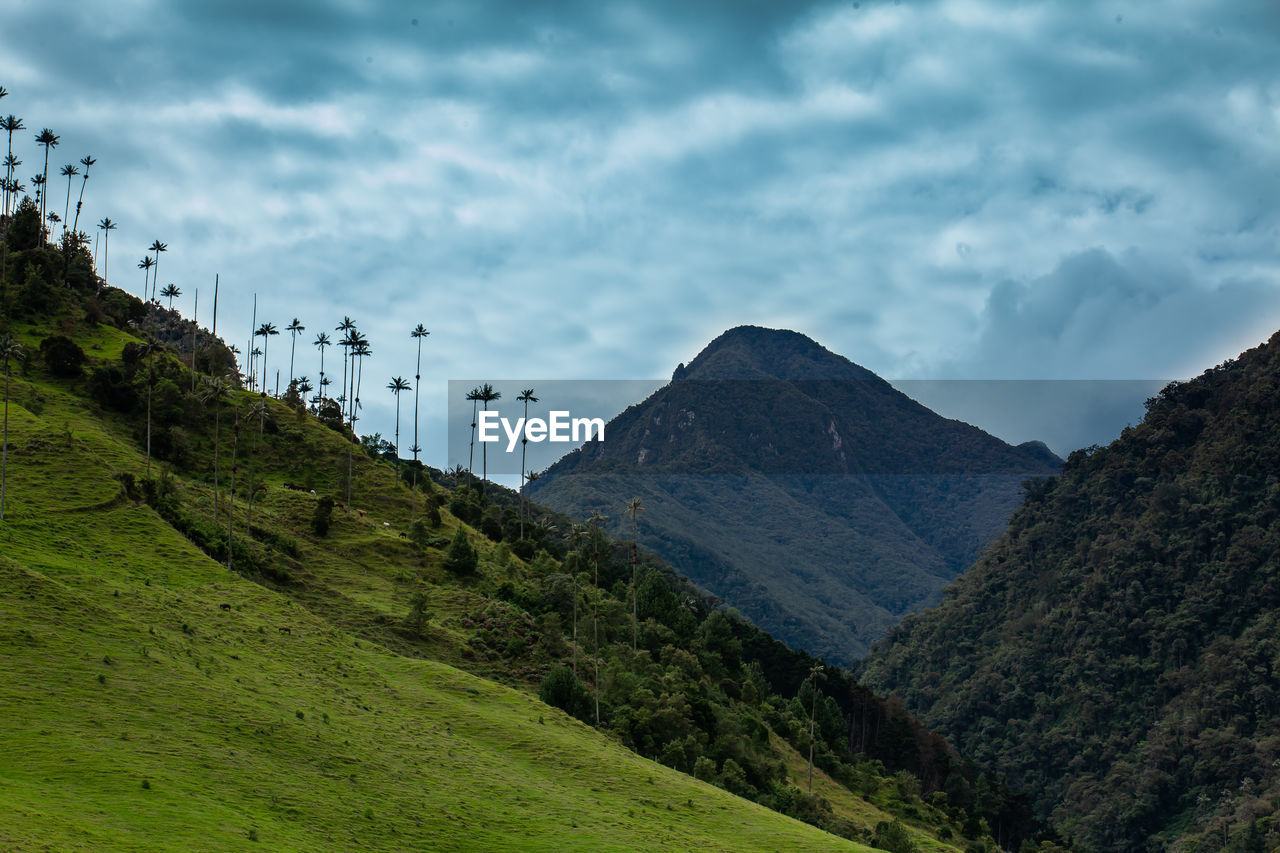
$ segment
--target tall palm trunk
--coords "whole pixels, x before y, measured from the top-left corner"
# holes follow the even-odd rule
[[[7,444],[9,401],[9,354],[7,350],[4,357],[4,376],[5,380],[3,426],[3,438],[0,444],[0,521],[5,519],[5,509],[7,478]]]
[[[219,504],[219,466],[220,432],[221,390],[221,380],[215,380],[215,420],[214,457],[214,489],[213,516],[214,524],[217,524]]]
[[[235,418],[233,426],[233,442],[231,458],[231,473],[229,487],[228,530],[227,553],[227,568],[230,572],[233,567],[232,561],[234,529],[234,499],[235,479],[237,471],[237,460],[238,438],[240,430],[240,423],[238,402],[233,399],[233,407],[235,414]]]
[[[152,344],[152,351],[149,355],[148,362],[147,412],[146,441],[146,451],[147,459],[146,476],[150,479],[151,461],[151,404],[152,390],[154,383],[154,341]]]

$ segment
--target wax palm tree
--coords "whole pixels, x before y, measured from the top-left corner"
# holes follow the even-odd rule
[[[260,325],[255,332],[255,336],[261,336],[264,340],[262,352],[262,383],[261,394],[264,398],[267,393],[267,352],[269,344],[269,337],[278,335],[280,331],[271,323],[267,322]]]
[[[578,644],[578,609],[580,597],[578,582],[577,562],[581,557],[581,544],[587,529],[583,524],[573,523],[569,531],[569,537],[575,553],[574,564],[570,572],[573,582],[574,597],[572,615],[573,656],[572,655],[573,674],[577,676]]]
[[[356,359],[360,359],[361,368],[359,372],[362,374],[362,368],[363,358],[371,354],[368,343],[353,327],[349,335],[352,339],[351,351],[352,365],[351,373],[353,379],[350,422],[352,437],[349,447],[347,486],[347,512],[350,513],[352,493],[353,469],[353,451],[355,443],[359,440],[356,430],[356,422],[358,418],[360,380],[357,376]]]
[[[320,393],[323,398],[325,391],[325,386],[329,384],[326,380],[324,368],[324,349],[332,344],[326,332],[320,332],[313,343],[320,352]]]
[[[16,194],[20,192],[16,177],[16,170],[23,162],[10,152],[4,160],[5,174],[3,188],[3,200],[0,206],[0,213],[7,217],[10,213],[10,200],[16,198]],[[0,122],[0,127],[4,126]]]
[[[137,266],[144,269],[144,284],[143,299],[147,300],[150,281],[150,272],[155,263],[148,254],[144,259],[140,260]]]
[[[595,592],[593,596],[593,658],[595,701],[595,715],[596,725],[600,724],[599,707],[599,663],[598,608],[600,595],[599,582],[599,559],[600,541],[603,536],[601,528],[608,518],[593,510],[586,523],[594,527],[591,533],[593,547]]]
[[[249,409],[250,418],[257,417],[259,421],[259,430],[255,439],[248,464],[249,470],[249,479],[246,528],[246,536],[252,539],[252,513],[255,497],[255,479],[258,451],[263,439],[263,426],[267,407],[265,391],[260,398]]]
[[[411,524],[416,515],[416,480],[418,456],[420,449],[418,438],[419,416],[419,393],[421,374],[421,349],[423,341],[430,333],[420,322],[411,332],[411,337],[417,341],[417,357],[414,387],[414,438],[412,450],[414,462],[411,487]]]
[[[469,460],[467,468],[467,472],[470,477],[473,469],[473,464],[475,437],[477,425],[478,403],[481,398],[481,389],[478,385],[467,394],[465,399],[473,402],[473,413],[471,425],[471,431],[469,455]]]
[[[520,538],[524,539],[525,499],[525,471],[526,453],[528,440],[526,435],[522,432],[521,445],[522,455],[521,464],[520,509]],[[538,402],[539,398],[534,395],[534,389],[524,389],[516,399],[524,403],[524,418],[527,426],[528,420],[528,407],[530,402]]]
[[[95,164],[96,160],[90,155],[87,155],[79,161],[84,167],[81,189],[78,198],[76,213],[72,228],[73,233],[78,227],[78,218],[80,214],[82,206],[84,192],[91,166]]]
[[[638,524],[637,515],[645,510],[638,497],[633,497],[627,504],[627,512],[630,516],[633,528],[633,539],[631,549],[633,610],[632,616],[633,628],[633,652],[638,650],[638,588],[637,584],[638,576]]]
[[[249,356],[249,382],[250,390],[258,390],[259,383],[255,368],[258,358],[263,355],[263,350],[255,345],[250,351]]]
[[[814,665],[811,669],[807,679],[812,687],[811,711],[809,741],[808,772],[808,792],[812,795],[813,756],[814,752],[816,705],[819,694],[817,679],[825,677],[823,665],[819,663]]]
[[[51,236],[57,231],[57,225],[63,220],[55,213],[57,212],[50,211],[46,217],[50,224],[49,236]]]
[[[105,216],[99,223],[98,226],[103,232],[103,279],[104,283],[108,281],[109,241],[109,232],[118,228],[117,224]]]
[[[44,176],[38,174],[31,177],[32,185],[36,194],[36,203],[39,207],[43,202],[43,192],[45,181]],[[43,214],[41,214],[42,224],[43,226]]]
[[[148,250],[155,252],[155,267],[156,265],[155,277],[152,282],[152,289],[155,290],[156,283],[158,280],[158,260],[161,253],[167,251],[167,244],[163,243],[157,239],[153,243]]]
[[[398,466],[400,456],[399,447],[400,402],[399,397],[402,392],[410,389],[411,386],[401,377],[393,377],[387,387],[395,395],[396,405],[395,438],[396,460]]]
[[[60,138],[48,128],[44,128],[35,138],[36,142],[45,147],[44,167],[39,184],[43,188],[47,188],[48,159],[50,150],[59,144]],[[41,218],[45,218],[47,201],[47,191],[42,193],[40,210]]]
[[[3,363],[4,379],[4,407],[2,444],[0,442],[0,522],[5,518],[5,509],[7,474],[7,448],[10,364],[11,360],[22,360],[25,356],[22,348],[10,335],[6,334],[0,340],[0,359]]]
[[[67,188],[63,219],[64,223],[70,219],[69,202],[69,196],[73,177],[79,174],[78,168],[73,164],[67,164],[61,170],[61,175],[67,178]]]
[[[484,410],[487,411],[488,404],[501,398],[501,392],[497,391],[488,383],[484,383],[481,387],[481,395],[480,399],[484,406]],[[482,448],[482,481],[481,488],[484,489],[484,483],[487,482],[487,442],[484,442]]]
[[[294,354],[296,346],[296,337],[303,331],[305,331],[305,327],[296,316],[286,328],[291,334],[290,378],[289,382],[291,386],[294,379]]]
[[[172,310],[172,303],[174,298],[180,296],[182,292],[180,288],[176,287],[173,283],[169,283],[161,290],[159,295],[168,299],[169,303],[168,307],[171,312]]]
[[[210,377],[201,377],[202,386],[199,396],[200,401],[206,405],[212,404],[215,412],[215,424],[213,470],[214,482],[213,519],[215,525],[218,519],[220,442],[220,417],[223,402],[232,398],[230,377]]]
[[[307,376],[303,376],[298,378],[296,385],[297,390],[301,397],[301,401],[304,409],[306,405],[306,395],[314,389]]]
[[[151,462],[151,407],[152,391],[154,384],[154,358],[157,353],[163,352],[166,348],[164,344],[149,334],[141,347],[140,355],[146,358],[148,363],[147,405],[146,444],[146,455],[147,461],[146,476],[150,478]]]
[[[238,400],[233,396],[231,400],[234,417],[232,428],[231,473],[228,494],[229,498],[228,517],[227,562],[227,570],[231,571],[233,567],[234,519],[234,508],[235,482],[237,471],[237,461],[238,441],[241,427]]]
[[[21,161],[13,161],[12,144],[12,137],[14,132],[26,129],[21,118],[11,114],[0,120],[0,128],[7,132],[8,138],[7,158],[6,162],[10,164],[8,173],[5,178],[12,183],[15,174],[14,170]],[[14,197],[14,191],[10,189],[4,210],[5,214],[9,213],[8,202]]]
[[[343,348],[343,381],[342,388],[344,397],[346,396],[347,380],[347,361],[351,344],[351,333],[355,328],[355,324],[348,316],[344,316],[342,321],[335,327],[335,331],[343,333],[343,338],[339,341],[339,345]],[[343,414],[345,419],[346,412],[344,407]]]

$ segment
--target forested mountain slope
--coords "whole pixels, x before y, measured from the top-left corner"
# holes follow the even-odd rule
[[[887,382],[796,332],[739,326],[714,339],[688,366],[677,367],[671,383],[615,418],[606,428],[607,441],[589,444],[553,465],[533,486],[538,501],[576,516],[638,495],[650,509],[640,522],[640,540],[692,579],[792,646],[844,663],[852,662],[904,614],[936,601],[944,587],[1001,528],[1018,501],[1025,477],[1056,472],[1059,460],[1039,446],[1013,447],[970,425],[945,419],[892,388]]]
[[[1036,810],[1086,850],[1274,850],[1280,842],[1280,560],[1280,337],[1186,382],[1170,385],[1149,402],[1146,418],[1107,447],[1073,452],[1060,477],[1036,483],[1002,537],[947,593],[941,605],[904,621],[867,658],[862,670],[871,686],[900,694],[927,722],[951,736],[963,752],[1007,772],[1012,784],[1033,794]]]

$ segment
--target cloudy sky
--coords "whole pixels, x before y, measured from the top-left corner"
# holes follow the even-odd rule
[[[182,287],[184,311],[199,286],[203,320],[215,272],[221,275],[219,331],[246,338],[254,292],[260,321],[307,324],[297,372],[316,376],[314,334],[349,314],[372,341],[374,388],[414,371],[410,329],[420,321],[433,332],[423,350],[428,462],[442,464],[445,381],[449,378],[662,378],[725,328],[745,323],[792,328],[888,377],[1127,379],[1192,375],[1280,329],[1280,6],[1272,0],[995,2],[991,0],[862,0],[858,2],[358,2],[351,0],[75,3],[9,0],[0,6],[0,112],[20,115],[28,128],[14,140],[25,184],[40,166],[33,135],[44,126],[61,135],[57,166],[95,155],[82,223],[112,217],[110,282],[139,293],[144,275],[135,266],[154,238],[168,243],[159,279]],[[392,432],[392,394],[366,392],[366,428]],[[271,355],[287,358],[287,338],[277,338]]]

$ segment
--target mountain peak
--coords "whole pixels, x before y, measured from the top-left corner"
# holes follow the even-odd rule
[[[678,366],[672,378],[674,382],[685,379],[862,380],[882,381],[871,372],[828,350],[806,335],[790,330],[745,325],[729,329],[714,339],[687,365]]]

